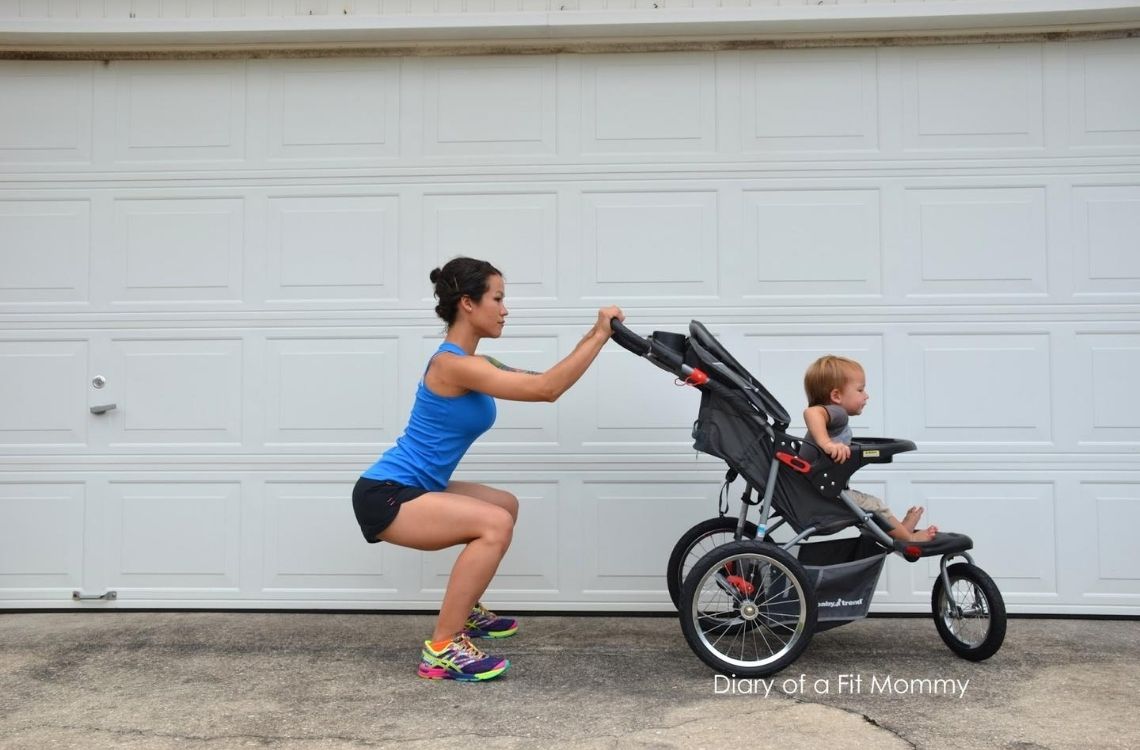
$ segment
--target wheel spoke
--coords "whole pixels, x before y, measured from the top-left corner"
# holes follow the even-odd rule
[[[961,578],[951,581],[951,590],[943,593],[941,617],[948,631],[962,644],[968,648],[976,648],[984,642],[991,626],[991,615],[989,603],[983,591],[972,580]]]

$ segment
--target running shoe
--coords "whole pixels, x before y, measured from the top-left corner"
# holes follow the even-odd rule
[[[503,638],[515,634],[518,629],[518,623],[514,618],[501,617],[483,607],[479,602],[472,609],[464,627],[464,633],[470,637]]]
[[[441,651],[434,651],[430,641],[425,641],[422,653],[422,660],[418,668],[418,677],[436,680],[481,681],[497,677],[509,668],[510,662],[504,658],[488,655],[473,644],[466,635],[461,633],[457,636]]]

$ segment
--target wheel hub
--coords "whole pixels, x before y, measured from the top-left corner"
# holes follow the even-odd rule
[[[742,604],[739,611],[741,618],[747,621],[753,621],[759,616],[759,612],[758,608],[754,602],[749,601]]]

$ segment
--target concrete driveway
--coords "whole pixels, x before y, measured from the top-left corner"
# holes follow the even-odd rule
[[[265,747],[296,749],[389,747],[558,748],[814,748],[1140,748],[1140,624],[1135,621],[1011,619],[1004,648],[990,661],[976,664],[960,660],[944,647],[929,618],[872,618],[817,635],[801,659],[767,683],[719,680],[688,649],[675,618],[523,616],[519,635],[494,645],[514,663],[502,679],[480,685],[423,681],[414,676],[419,644],[433,621],[427,615],[351,614],[69,612],[0,614],[0,748],[220,748]]]

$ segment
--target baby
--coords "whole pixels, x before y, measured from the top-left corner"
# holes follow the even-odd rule
[[[804,385],[809,404],[803,413],[808,430],[807,438],[837,463],[842,463],[850,457],[852,433],[849,423],[849,416],[861,414],[868,399],[865,389],[865,373],[858,361],[833,355],[828,355],[818,359],[810,365],[805,374]],[[901,521],[894,516],[887,505],[877,497],[849,488],[848,491],[858,506],[883,518],[890,524],[889,536],[904,541],[924,542],[933,539],[938,530],[933,525],[921,530],[915,529],[924,509],[912,506]]]

